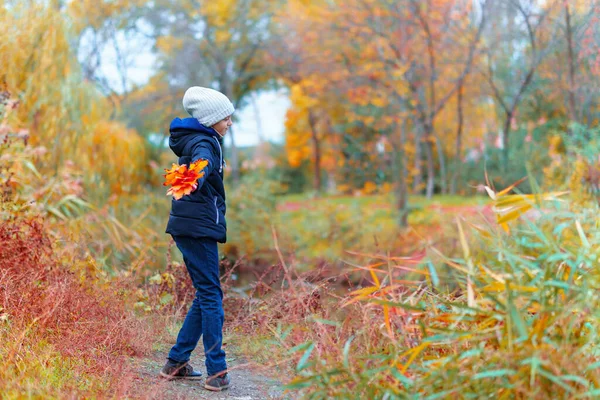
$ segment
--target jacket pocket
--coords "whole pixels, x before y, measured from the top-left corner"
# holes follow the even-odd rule
[[[219,211],[217,205],[217,196],[214,196],[214,206],[216,214],[216,224],[220,223],[219,222]]]

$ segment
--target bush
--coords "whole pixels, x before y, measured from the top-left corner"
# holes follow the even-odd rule
[[[273,241],[271,227],[276,209],[276,202],[275,193],[281,190],[278,181],[266,179],[258,173],[253,174],[246,174],[236,186],[227,189],[227,208],[228,242],[224,249],[225,254],[235,258],[242,254],[255,257],[266,251],[270,251]]]
[[[72,167],[67,165],[59,169],[56,177],[45,177],[33,165],[39,148],[32,148],[19,139],[7,136],[0,144],[0,276],[0,356],[4,368],[0,372],[1,392],[9,398],[28,397],[66,397],[121,396],[136,389],[132,386],[134,372],[129,365],[128,356],[147,354],[154,330],[148,322],[137,318],[130,307],[136,283],[128,268],[121,268],[126,264],[116,265],[110,277],[100,256],[94,259],[92,248],[103,254],[117,253],[106,249],[106,235],[116,235],[114,243],[124,248],[132,246],[122,241],[132,239],[122,224],[94,208],[82,198],[84,192]],[[88,236],[95,228],[101,232],[88,241]],[[144,260],[144,254],[142,250],[137,259]]]
[[[544,169],[546,180],[546,186],[553,189],[572,191],[575,199],[582,204],[591,203],[600,204],[600,139],[600,129],[592,129],[573,123],[569,132],[555,135],[550,139],[550,149],[551,163]]]
[[[68,394],[83,396],[103,394],[111,395],[126,390],[131,383],[133,371],[128,369],[127,356],[146,354],[149,349],[151,330],[126,308],[128,288],[128,279],[107,280],[98,269],[92,258],[59,249],[48,234],[48,228],[42,219],[14,217],[4,221],[0,226],[0,340],[3,344],[0,350],[3,367],[0,373],[3,394],[9,397],[32,396],[63,397]]]
[[[486,172],[496,187],[506,187],[529,174],[538,181],[542,180],[544,172],[543,167],[551,161],[546,151],[548,144],[547,138],[534,135],[531,142],[526,142],[527,130],[519,130],[511,134],[511,141],[509,165],[504,165],[504,150],[493,147],[486,148],[482,158],[476,161],[467,161],[462,167],[462,181],[473,187],[484,181]],[[525,193],[532,193],[532,188],[528,180],[520,186],[520,190]]]

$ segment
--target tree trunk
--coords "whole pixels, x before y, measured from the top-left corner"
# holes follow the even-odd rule
[[[414,123],[415,141],[415,150],[414,169],[417,173],[413,180],[413,193],[421,193],[422,173],[422,145],[421,140],[422,138],[421,129],[418,123]]]
[[[508,170],[509,160],[510,160],[509,153],[510,153],[509,148],[510,142],[509,144],[509,139],[511,123],[513,117],[513,113],[506,113],[506,120],[504,125],[502,141],[503,149],[503,161],[502,170],[505,174]]]
[[[427,170],[427,178],[426,195],[427,199],[431,199],[433,197],[435,176],[435,171],[433,151],[433,144],[431,140],[431,136],[427,135],[426,145],[425,150],[426,150]]]
[[[314,160],[314,170],[313,187],[316,192],[320,193],[322,185],[321,178],[321,155],[320,144],[316,127],[316,118],[313,111],[309,109],[308,114],[309,125],[311,130],[311,139],[313,148]]]
[[[234,183],[238,183],[240,178],[239,165],[239,154],[238,149],[235,142],[234,130],[230,127],[227,135],[230,139],[231,147],[231,153],[229,158],[231,166],[231,172],[232,179]],[[232,101],[233,97],[232,89],[227,77],[228,76],[222,75],[219,81],[220,90],[224,94]]]
[[[399,226],[404,227],[408,226],[408,220],[407,222],[409,212],[408,207],[408,197],[407,174],[407,159],[405,151],[404,151],[406,143],[406,134],[407,124],[405,120],[401,129],[400,130],[400,150],[401,148],[400,157],[401,155],[400,164],[400,172],[398,201],[399,221]]]
[[[564,1],[565,12],[566,26],[567,43],[568,47],[569,69],[569,86],[568,90],[569,94],[569,109],[570,119],[573,121],[577,121],[577,115],[575,99],[575,65],[573,43],[573,32],[571,22],[571,16],[568,1]]]
[[[408,216],[408,196],[407,173],[407,162],[405,149],[406,141],[406,132],[407,124],[405,119],[403,126],[397,126],[392,137],[393,157],[393,161],[394,191],[396,198],[396,209],[398,213],[398,225],[405,228],[408,224],[407,220]]]
[[[451,186],[450,191],[453,195],[457,193],[457,182],[460,175],[462,164],[461,160],[462,150],[462,142],[463,120],[463,86],[461,82],[458,92],[457,105],[457,109],[458,123],[456,140],[455,147],[456,151],[455,153],[454,168]]]
[[[231,153],[229,158],[231,165],[232,175],[231,175],[234,183],[238,183],[240,178],[239,169],[239,155],[237,147],[234,138],[234,130],[232,125],[228,131],[227,136],[230,138],[231,148],[230,147]]]
[[[440,168],[440,185],[442,194],[448,194],[447,185],[446,163],[441,141],[436,133],[434,136],[436,142],[436,146],[437,152]]]

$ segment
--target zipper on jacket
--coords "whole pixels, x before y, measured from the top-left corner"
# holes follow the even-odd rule
[[[223,157],[222,148],[218,139],[219,138],[217,138],[213,136],[213,139],[216,141],[219,148],[220,154],[220,160],[219,173],[222,173],[223,171]]]
[[[216,224],[220,223],[219,222],[219,213],[217,205],[217,196],[215,196],[214,199],[214,203],[216,214]]]

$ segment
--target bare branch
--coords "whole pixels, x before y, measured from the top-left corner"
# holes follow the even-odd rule
[[[476,52],[484,30],[485,26],[487,22],[486,15],[487,0],[483,0],[481,4],[482,15],[475,37],[471,43],[466,63],[464,68],[459,78],[453,87],[439,102],[432,111],[432,117],[438,114],[444,107],[449,100],[459,89],[464,83],[466,77],[470,74]]]
[[[488,51],[487,55],[488,57],[488,72],[484,74],[493,92],[494,96],[505,112],[507,113],[510,111],[493,79],[493,72],[492,67],[491,56]]]

